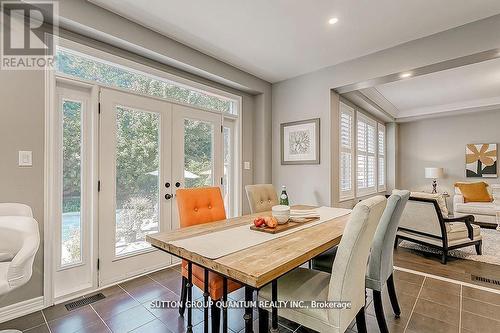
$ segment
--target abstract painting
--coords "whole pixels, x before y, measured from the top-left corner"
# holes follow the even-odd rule
[[[320,118],[281,124],[281,165],[292,164],[319,164],[320,160],[320,144],[319,140],[320,124]]]
[[[466,177],[493,178],[497,177],[497,144],[467,144],[466,149]]]

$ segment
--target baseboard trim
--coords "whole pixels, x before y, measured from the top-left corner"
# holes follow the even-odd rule
[[[27,300],[13,304],[0,308],[0,323],[2,323],[22,316],[44,309],[44,296],[40,296],[35,298]]]

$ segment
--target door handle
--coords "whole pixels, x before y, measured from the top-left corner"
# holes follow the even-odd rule
[[[170,183],[168,182],[166,182],[165,185],[166,188],[169,188],[170,187]]]
[[[170,194],[165,194],[165,199],[168,200],[172,198],[172,195]]]
[[[176,182],[175,185],[175,187],[179,188],[181,184],[179,183],[181,182]]]

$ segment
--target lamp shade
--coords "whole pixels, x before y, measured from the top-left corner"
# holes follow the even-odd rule
[[[425,178],[430,179],[436,179],[441,178],[445,175],[444,174],[443,168],[439,168],[430,167],[426,168],[425,169]]]

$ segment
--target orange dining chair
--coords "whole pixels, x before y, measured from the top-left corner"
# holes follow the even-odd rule
[[[220,189],[219,187],[202,187],[204,188],[182,189],[177,189],[176,194],[180,223],[180,228],[222,220],[226,219],[224,204]],[[209,295],[214,302],[211,308],[212,332],[218,332],[219,330],[221,312],[219,307],[215,306],[215,301],[221,299],[223,294],[223,277],[217,273],[209,272]],[[188,281],[188,262],[183,259],[182,264],[181,306],[179,309],[180,316],[184,315],[185,308],[187,297],[187,290],[186,285]],[[205,275],[204,268],[192,263],[192,283],[203,291],[204,289]],[[229,279],[227,281],[227,292],[229,293],[242,287],[243,286]]]

